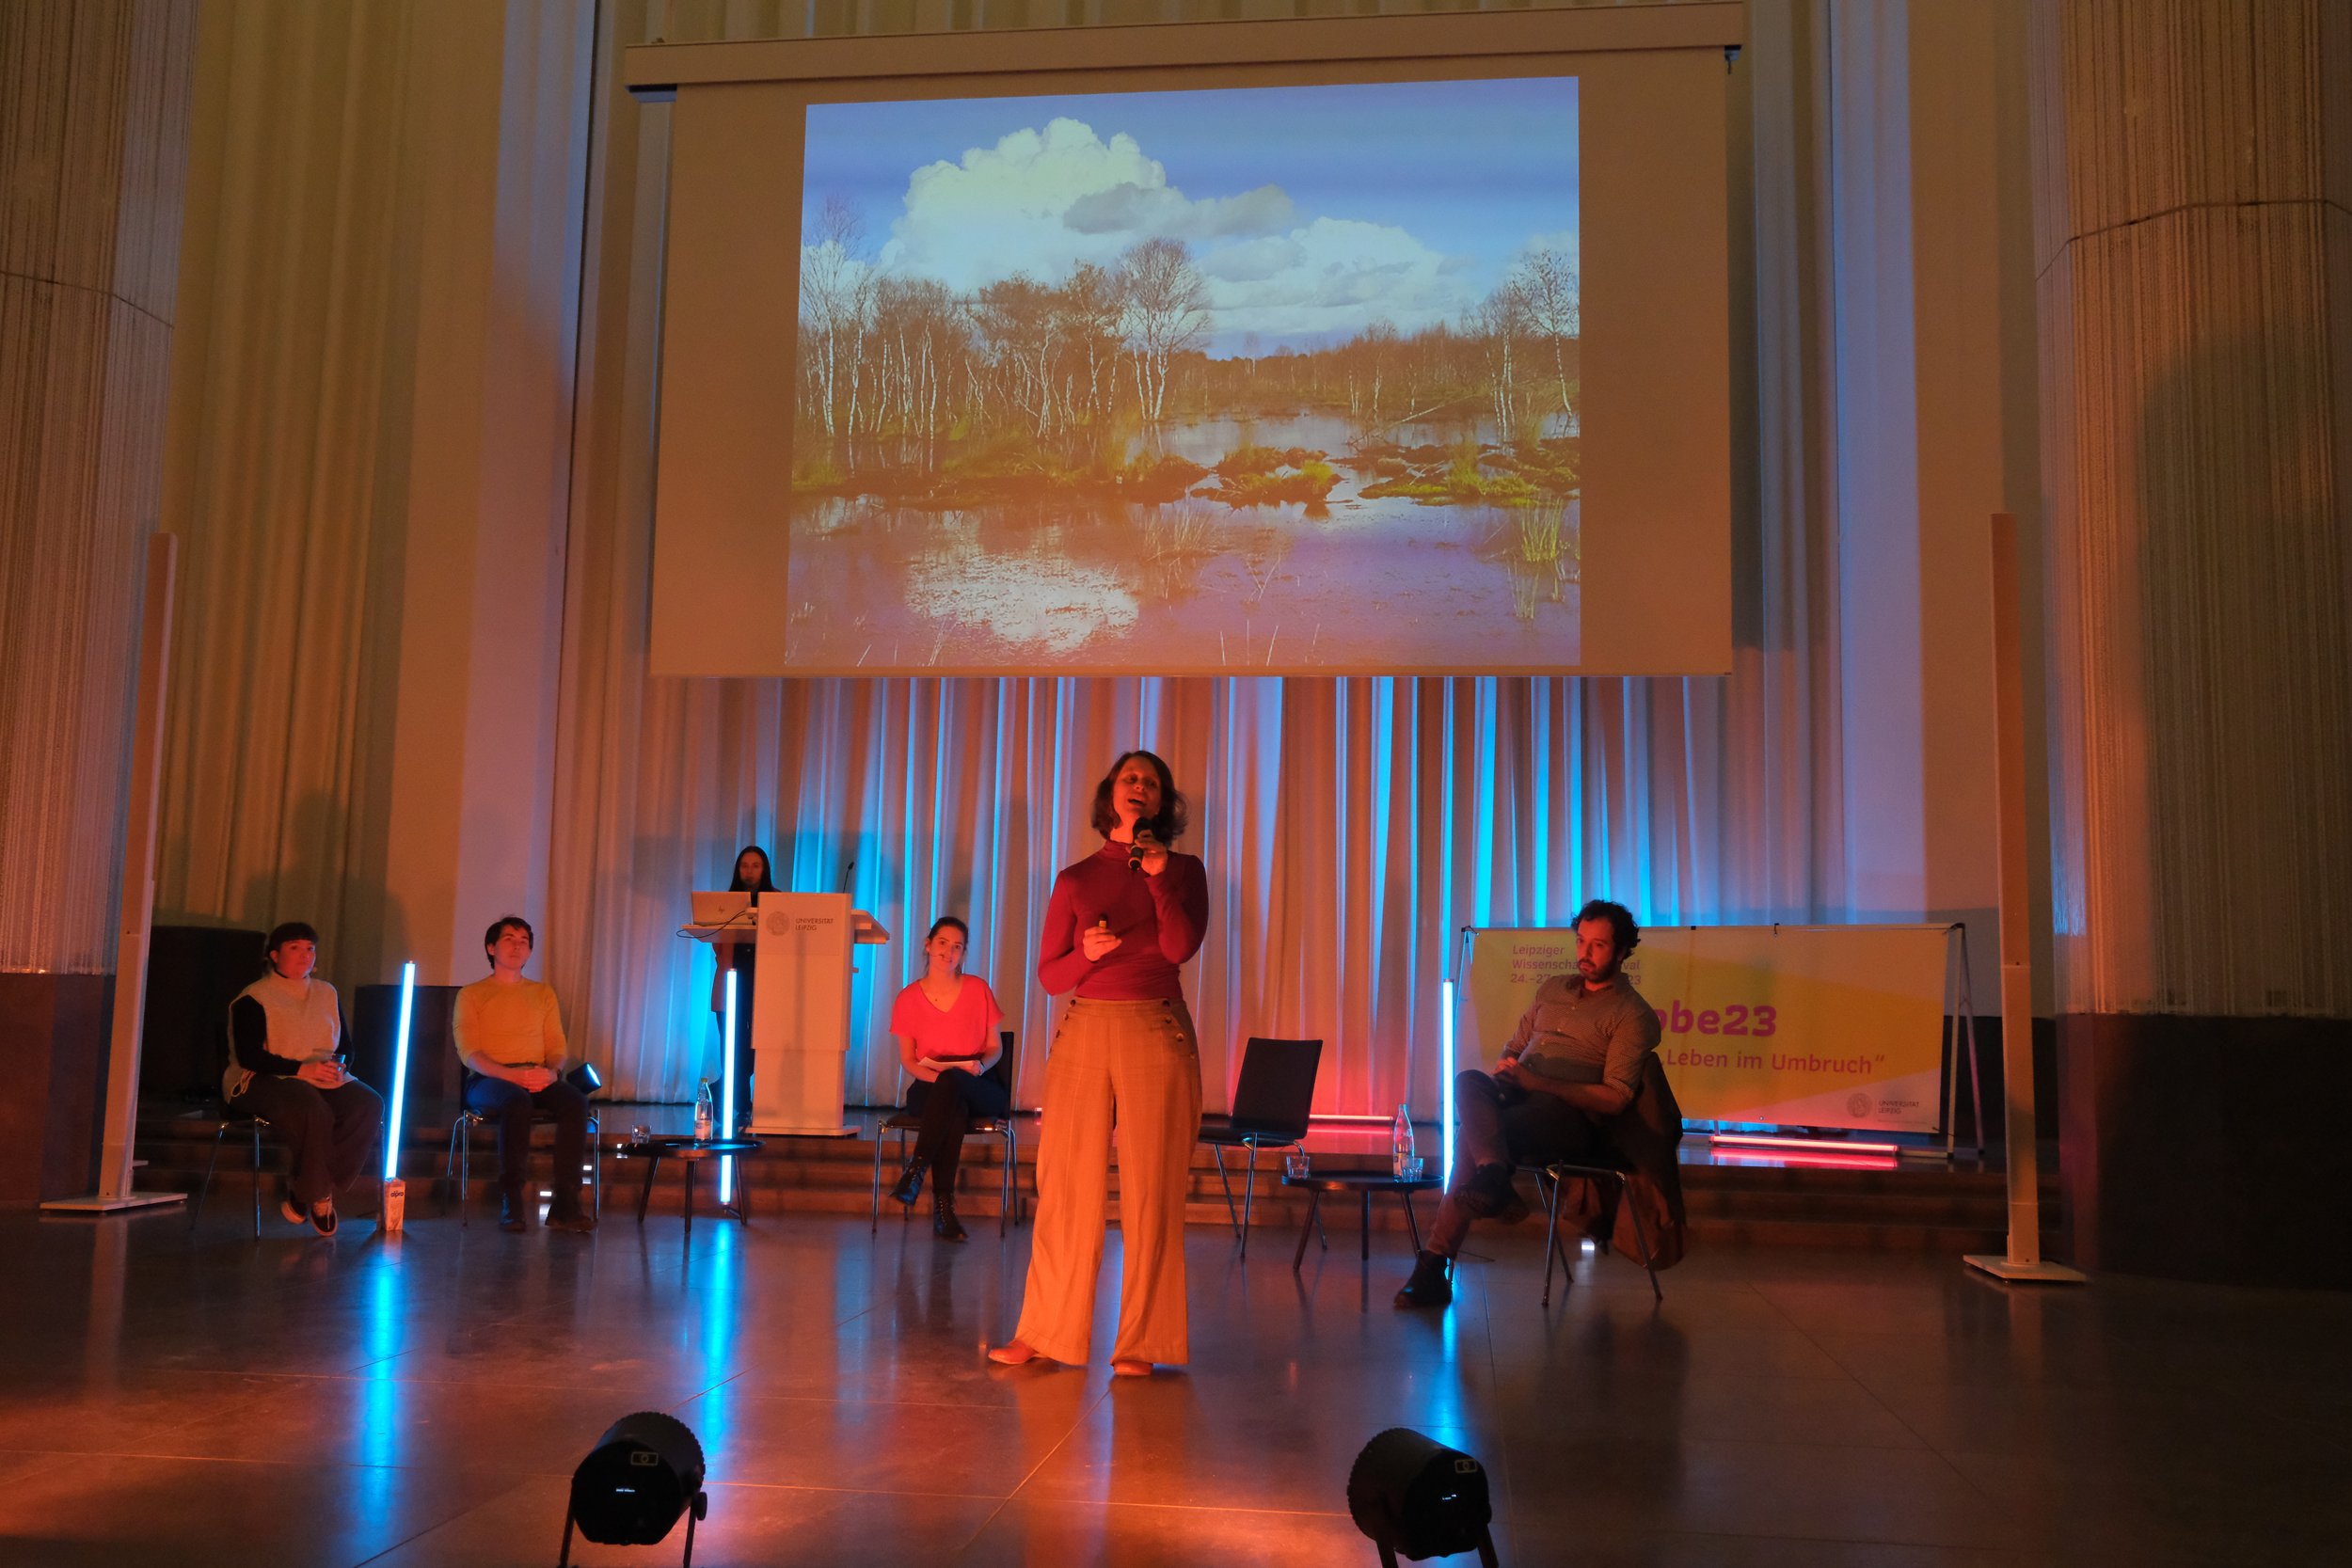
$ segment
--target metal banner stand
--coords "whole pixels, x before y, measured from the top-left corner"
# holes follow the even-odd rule
[[[131,793],[127,820],[103,1154],[97,1193],[41,1203],[44,1212],[109,1213],[184,1202],[185,1193],[135,1193],[133,1180],[144,1006],[152,911],[163,739],[177,539],[158,532],[148,543],[144,612],[134,721]]]
[[[1964,1053],[1973,1111],[1976,1154],[1980,1164],[1985,1152],[1983,1103],[1974,1026],[1973,991],[1965,924],[1955,921],[1949,928],[1952,938],[1947,954],[1947,972],[1946,1040],[1947,1055],[1944,1139],[1944,1157],[1948,1160],[1956,1154],[1956,1125],[1962,1059]]]
[[[2002,1038],[2005,1077],[2005,1157],[2009,1218],[2007,1254],[1965,1255],[1964,1264],[2003,1280],[2086,1284],[2083,1273],[2041,1258],[2038,1153],[2033,1070],[2029,879],[2026,840],[2025,729],[2017,530],[2014,515],[1996,513],[1992,518],[1993,618],[1996,699],[1995,738]]]

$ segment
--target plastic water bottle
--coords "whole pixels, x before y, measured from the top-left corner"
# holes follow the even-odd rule
[[[1392,1176],[1399,1180],[1409,1178],[1415,1151],[1413,1128],[1406,1105],[1400,1103],[1393,1123],[1391,1145]]]
[[[694,1134],[697,1141],[707,1141],[712,1137],[714,1121],[713,1102],[710,1083],[706,1079],[699,1086],[695,1102]]]

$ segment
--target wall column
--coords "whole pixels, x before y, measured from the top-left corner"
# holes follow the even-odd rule
[[[2328,0],[2038,0],[2032,32],[2038,280],[2050,568],[2051,835],[2066,1190],[2078,1262],[2093,1268],[2252,1282],[2352,1284],[2352,1260],[2333,1242],[2352,1220],[2352,1170],[2337,1130],[2352,1081],[2352,15]]]
[[[157,510],[181,216],[195,15],[194,0],[17,0],[0,8],[0,1202],[66,1196],[93,1186],[97,1115],[103,1097],[144,550]]]
[[[544,930],[554,779],[562,615],[596,8],[436,0],[421,31],[409,133],[421,166],[420,288],[407,486],[408,515],[386,870],[389,901],[405,911],[410,952],[423,984],[469,982],[486,972],[480,936],[492,918],[517,912]]]

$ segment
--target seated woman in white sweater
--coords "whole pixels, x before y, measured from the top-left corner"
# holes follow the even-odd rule
[[[266,942],[266,972],[235,997],[230,1007],[230,1061],[224,1078],[224,1094],[234,1109],[266,1117],[289,1151],[292,1172],[280,1211],[291,1224],[310,1224],[321,1236],[332,1236],[338,1227],[333,1195],[350,1188],[365,1168],[381,1129],[383,1115],[380,1097],[351,1076],[343,1063],[346,1037],[335,988],[315,976],[317,933],[303,922],[277,926]]]

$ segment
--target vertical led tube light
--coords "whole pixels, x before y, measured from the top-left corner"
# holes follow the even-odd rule
[[[1441,1166],[1437,1174],[1440,1184],[1449,1180],[1454,1164],[1455,1127],[1454,1107],[1455,1051],[1455,981],[1450,978],[1441,981]]]
[[[730,968],[725,976],[724,996],[724,1021],[719,1135],[723,1138],[734,1137],[735,1117],[736,1049],[738,1012],[738,972]],[[721,1161],[719,1180],[719,1201],[723,1206],[732,1201],[733,1157],[725,1156]]]
[[[405,1085],[409,1054],[416,972],[415,962],[407,961],[403,967],[389,1111],[386,1121],[384,1179],[388,1181],[397,1180],[404,1124]]]

